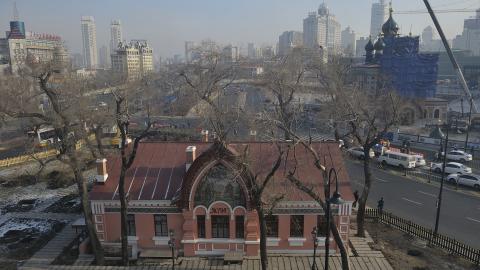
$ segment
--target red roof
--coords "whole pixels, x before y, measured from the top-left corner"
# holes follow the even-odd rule
[[[184,183],[186,174],[186,155],[185,151],[188,146],[196,146],[196,160],[214,145],[213,143],[191,142],[180,143],[176,142],[142,142],[139,146],[136,158],[131,168],[127,171],[125,185],[130,200],[169,200],[180,195],[183,188],[190,188]],[[313,201],[310,197],[297,189],[286,179],[286,175],[296,167],[295,173],[303,183],[314,188],[317,193],[323,197],[323,182],[320,171],[315,167],[313,156],[303,146],[299,145],[294,149],[286,150],[282,165],[277,171],[265,194],[270,195],[276,195],[283,194],[286,201]],[[231,143],[228,147],[232,152],[242,153],[248,144],[249,150],[249,159],[252,175],[259,175],[259,179],[266,175],[272,167],[278,156],[277,146],[270,142],[252,142],[250,143]],[[347,200],[353,200],[349,178],[344,165],[341,152],[338,147],[338,143],[324,142],[312,144],[325,161],[326,166],[330,168],[333,164],[339,175],[339,187],[342,197]],[[107,160],[108,179],[104,185],[94,185],[89,197],[93,200],[118,200],[118,182],[121,162],[120,157],[116,156]],[[287,143],[281,146],[287,149]],[[332,194],[334,187],[334,183],[332,183]]]

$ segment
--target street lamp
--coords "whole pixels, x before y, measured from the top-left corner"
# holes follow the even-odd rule
[[[175,268],[175,253],[174,255],[175,243],[174,232],[172,231],[170,231],[170,235],[169,233],[170,238],[168,242],[168,246],[170,247],[171,251],[172,266],[172,270],[176,269]]]
[[[313,227],[313,229],[311,233],[314,246],[313,253],[313,261],[312,265],[311,270],[315,270],[318,269],[318,268],[316,264],[316,250],[318,246],[318,242],[319,242],[317,237],[318,235],[318,229],[317,227]]]
[[[325,251],[325,270],[328,270],[329,249],[330,227],[330,208],[331,204],[336,204],[338,205],[344,202],[341,198],[341,196],[338,190],[338,178],[336,170],[333,168],[331,168],[328,175],[328,181],[325,185],[325,191],[327,208],[326,215],[326,228]],[[334,177],[335,185],[335,190],[332,197],[330,193],[330,188],[332,181],[332,176]]]
[[[439,221],[441,206],[443,190],[444,183],[445,177],[446,158],[448,145],[449,135],[450,125],[447,118],[447,122],[446,126],[447,130],[444,148],[443,161],[442,168],[441,183],[438,197],[437,202],[437,207],[435,224],[434,233],[435,238],[438,233]]]

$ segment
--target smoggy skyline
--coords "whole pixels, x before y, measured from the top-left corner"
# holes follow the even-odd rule
[[[249,41],[259,45],[266,44],[275,45],[282,31],[293,30],[302,31],[303,20],[309,12],[316,11],[323,0],[302,0],[294,2],[290,0],[264,0],[260,1],[250,0],[235,1],[227,0],[164,0],[160,1],[150,0],[129,1],[121,0],[2,0],[0,4],[0,29],[3,37],[13,17],[13,3],[16,1],[21,20],[25,22],[27,31],[56,34],[62,37],[71,53],[81,52],[81,45],[80,17],[89,15],[95,18],[97,37],[97,47],[108,46],[110,41],[110,20],[120,19],[122,23],[124,39],[147,39],[154,49],[155,55],[165,57],[183,53],[185,40],[199,41],[209,38],[224,44],[230,43],[245,47]],[[349,25],[360,36],[367,36],[370,28],[370,5],[378,0],[325,0],[332,14],[336,15],[344,30]],[[419,35],[427,25],[433,25],[427,12],[419,14],[395,14],[395,19],[401,28],[401,34],[408,34],[411,30],[414,35]],[[462,32],[464,19],[474,15],[474,11],[437,14],[449,40]],[[451,9],[465,9],[472,10],[480,7],[479,0],[431,0],[432,6],[440,10]],[[392,5],[395,11],[426,10],[422,0],[395,0]]]

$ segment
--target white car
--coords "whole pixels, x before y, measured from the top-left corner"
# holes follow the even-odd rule
[[[472,173],[472,169],[460,163],[456,162],[448,162],[445,167],[445,173],[448,174],[470,174]],[[442,169],[443,163],[434,163],[432,166],[432,170],[437,173],[442,173]]]
[[[362,147],[353,147],[347,150],[347,152],[353,157],[361,159],[364,159],[365,155],[364,152],[364,148]],[[375,156],[374,151],[371,149],[370,148],[369,154],[370,158],[376,157]]]
[[[461,150],[453,150],[449,152],[448,152],[446,156],[448,160],[452,160],[457,161],[464,163],[465,162],[470,161],[473,159],[471,154],[469,154]]]
[[[422,157],[424,156],[419,155],[415,155],[416,163],[416,165],[414,166],[419,167],[426,166],[426,160]]]
[[[448,176],[447,181],[452,182],[450,183],[468,186],[472,187],[478,190],[480,190],[480,177],[479,175],[471,174],[461,174],[463,175],[456,174],[452,174]]]
[[[410,169],[415,168],[416,164],[416,160],[415,156],[403,153],[388,151],[385,152],[385,153],[378,157],[377,161],[383,165],[381,166],[384,166],[389,165],[398,167],[401,169]]]

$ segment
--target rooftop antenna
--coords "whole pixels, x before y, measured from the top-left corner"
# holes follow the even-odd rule
[[[19,19],[19,13],[17,7],[16,2],[14,2],[13,13],[13,17],[14,21],[18,21]]]

